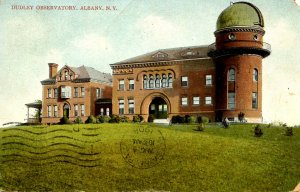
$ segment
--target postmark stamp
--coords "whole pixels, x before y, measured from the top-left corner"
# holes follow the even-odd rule
[[[163,136],[160,130],[147,126],[141,125],[132,131],[125,134],[122,139],[120,143],[120,148],[122,156],[125,161],[126,162],[133,167],[143,169],[147,169],[155,166],[160,163],[164,156],[166,148],[165,138]]]

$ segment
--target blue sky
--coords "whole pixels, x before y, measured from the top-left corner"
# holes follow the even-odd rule
[[[48,63],[55,62],[61,67],[66,64],[73,66],[87,65],[104,72],[111,72],[109,64],[161,48],[166,48],[199,45],[207,45],[214,42],[214,33],[218,16],[224,9],[230,5],[230,0],[189,0],[185,1],[179,0],[135,0],[26,0],[0,0],[0,81],[0,124],[10,121],[21,121],[25,119],[27,110],[24,104],[42,98],[42,88],[40,81],[48,77]],[[248,0],[261,10],[264,17],[266,34],[264,40],[272,45],[272,54],[263,61],[263,116],[265,121],[270,122],[281,121],[290,124],[300,124],[300,43],[300,8],[294,0]],[[14,10],[10,9],[12,5],[53,6],[65,5],[70,6],[91,6],[95,5],[108,6],[116,6],[117,11],[64,11]]]

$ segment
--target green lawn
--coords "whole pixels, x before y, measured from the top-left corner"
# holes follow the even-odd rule
[[[203,133],[194,131],[196,125],[157,126],[150,124],[140,124],[120,123],[122,124],[67,125],[20,127],[5,129],[0,129],[0,188],[9,191],[17,190],[22,191],[126,191],[241,191],[249,192],[264,191],[280,192],[292,190],[300,181],[300,128],[294,128],[294,136],[289,137],[284,135],[286,129],[278,127],[264,128],[262,137],[253,137],[253,125],[232,125],[229,129],[224,129],[216,125],[207,125]],[[135,145],[138,140],[142,141],[146,140],[154,142]],[[152,134],[135,132],[137,130],[150,130]],[[133,154],[135,146],[144,147]],[[125,150],[130,151],[133,156],[129,157]]]

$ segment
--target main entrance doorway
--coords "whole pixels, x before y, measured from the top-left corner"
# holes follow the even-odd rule
[[[70,108],[68,104],[64,104],[63,109],[63,116],[69,118],[69,110]]]
[[[153,115],[155,119],[166,119],[168,114],[168,106],[164,99],[160,98],[161,97],[157,97],[153,99],[149,106],[149,115]]]

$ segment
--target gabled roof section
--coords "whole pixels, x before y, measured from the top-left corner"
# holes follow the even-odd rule
[[[112,65],[140,63],[152,62],[163,61],[182,60],[196,58],[208,58],[208,47],[209,46],[206,45],[202,46],[182,47],[176,48],[162,49],[151,52],[131,58],[110,65]]]
[[[41,82],[42,85],[56,84],[57,75],[59,75],[63,69],[67,68],[66,67],[70,70],[75,74],[76,74],[76,78],[71,81],[76,82],[87,82],[92,81],[101,83],[112,84],[112,75],[108,73],[104,73],[97,70],[91,67],[83,66],[85,65],[78,67],[71,67],[67,65],[65,65],[65,66],[61,68],[53,78],[49,78],[42,81]]]

